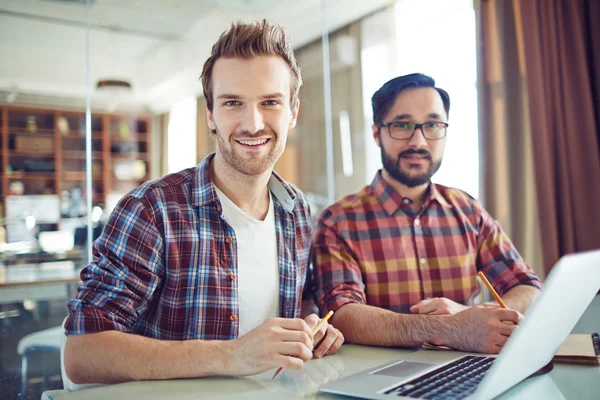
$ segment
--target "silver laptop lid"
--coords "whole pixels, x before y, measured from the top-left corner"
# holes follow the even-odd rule
[[[490,399],[499,395],[547,364],[551,359],[560,345],[568,335],[600,289],[600,250],[567,255],[560,259],[547,278],[541,292],[525,314],[525,318],[513,333],[472,397],[478,399]]]

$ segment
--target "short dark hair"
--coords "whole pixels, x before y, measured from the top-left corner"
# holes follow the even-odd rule
[[[450,102],[449,94],[444,90],[435,86],[435,80],[429,76],[421,73],[414,73],[397,77],[390,80],[383,85],[372,97],[373,118],[375,126],[383,123],[384,118],[392,106],[399,93],[406,89],[416,87],[432,87],[439,93],[442,99],[447,116],[449,116]]]

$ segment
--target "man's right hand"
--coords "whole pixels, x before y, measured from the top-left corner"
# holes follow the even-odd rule
[[[226,369],[228,375],[241,376],[259,374],[271,369],[280,367],[297,370],[302,368],[305,362],[309,361],[312,357],[313,342],[312,331],[306,322],[301,319],[273,318],[268,320],[243,336],[226,343],[228,364]]]
[[[442,337],[441,333],[435,344],[448,346],[458,350],[471,352],[488,353],[499,353],[508,338],[517,327],[517,325],[524,317],[517,311],[511,309],[495,308],[479,305],[471,307],[464,311],[448,317],[449,326],[443,330],[446,337]]]

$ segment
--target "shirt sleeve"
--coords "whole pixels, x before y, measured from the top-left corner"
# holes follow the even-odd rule
[[[131,197],[127,197],[121,200],[111,215],[101,235],[94,244],[94,261],[80,272],[82,283],[79,287],[77,297],[68,303],[69,315],[65,324],[66,334],[80,334],[114,330],[126,332],[135,332],[135,328],[140,316],[147,312],[164,273],[162,257],[163,239],[151,216],[140,200]]]
[[[366,304],[365,288],[360,267],[349,248],[337,232],[335,223],[328,219],[327,212],[317,219],[313,243],[313,270],[315,296],[320,315],[324,315],[330,310],[335,311],[345,304],[351,303]]]
[[[480,228],[478,239],[477,270],[484,273],[496,291],[501,295],[506,293],[515,287],[521,285],[528,285],[541,288],[541,281],[530,266],[525,262],[498,222],[492,218],[490,214],[476,201],[476,207],[478,207],[480,212]]]

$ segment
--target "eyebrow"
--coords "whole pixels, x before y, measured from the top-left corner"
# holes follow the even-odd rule
[[[410,114],[405,113],[405,114],[396,115],[392,120],[393,121],[408,119],[409,119],[413,116]],[[439,114],[435,113],[429,113],[426,118],[437,119],[441,120],[442,118]]]
[[[226,93],[220,95],[216,98],[219,100],[227,99],[228,100],[237,100],[242,99],[242,96],[234,94]],[[259,99],[263,100],[265,99],[282,98],[286,97],[281,93],[278,92],[269,94],[259,96]]]

